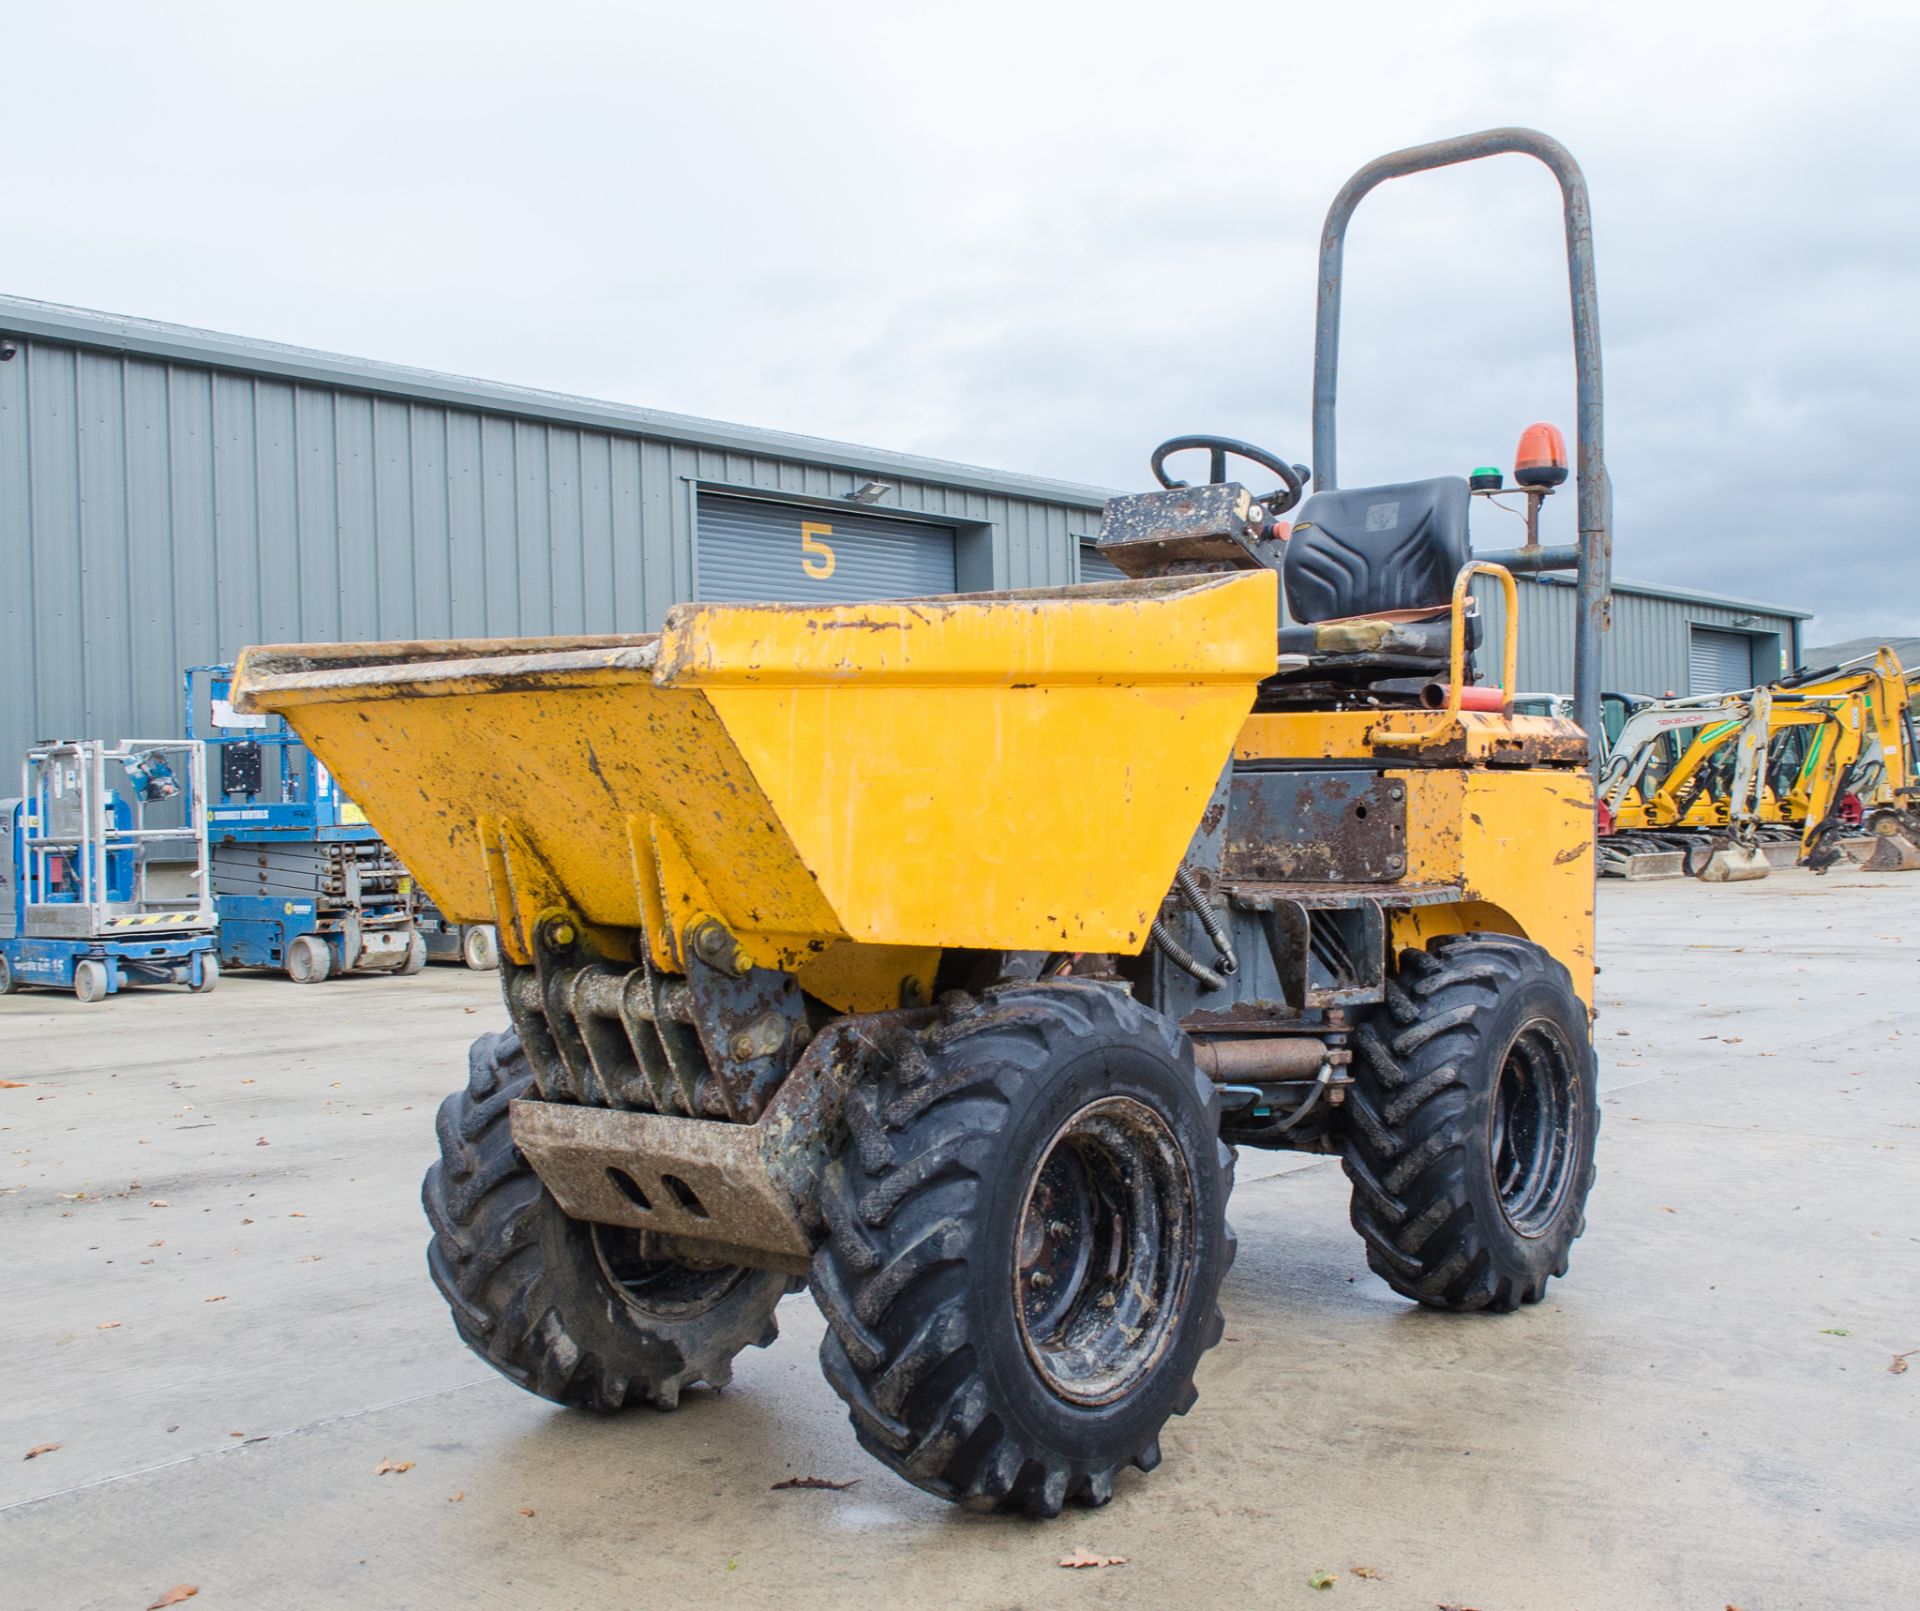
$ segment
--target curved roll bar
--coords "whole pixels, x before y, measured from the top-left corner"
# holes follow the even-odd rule
[[[1492,556],[1520,569],[1577,569],[1579,595],[1575,630],[1574,715],[1588,737],[1590,767],[1598,767],[1601,711],[1601,639],[1609,619],[1611,550],[1611,489],[1604,458],[1602,372],[1590,205],[1584,177],[1568,149],[1546,135],[1524,128],[1499,128],[1405,149],[1373,160],[1353,175],[1333,200],[1323,228],[1319,262],[1312,414],[1314,486],[1321,491],[1337,487],[1335,415],[1344,239],[1350,218],[1364,196],[1386,180],[1504,153],[1531,155],[1553,172],[1562,192],[1569,275],[1577,391],[1577,488],[1579,539],[1573,555],[1552,548]]]

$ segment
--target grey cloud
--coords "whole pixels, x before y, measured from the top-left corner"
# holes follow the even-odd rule
[[[1907,102],[1920,57],[1920,17],[1887,0],[1821,13],[1779,0],[1733,9],[1628,3],[1577,15],[1510,0],[1449,6],[1081,5],[336,8],[302,15],[247,5],[33,11],[14,24],[0,130],[11,153],[6,291],[1106,485],[1137,485],[1152,442],[1183,429],[1225,429],[1305,458],[1315,242],[1323,207],[1347,171],[1381,149],[1480,125],[1525,121],[1560,135],[1586,164],[1596,204],[1620,574],[1795,603],[1820,612],[1816,637],[1913,631],[1920,591],[1911,512],[1920,360],[1918,135]],[[1564,290],[1551,183],[1518,159],[1385,190],[1362,212],[1352,247],[1342,431],[1345,478],[1433,473],[1504,459],[1528,419],[1572,420]]]

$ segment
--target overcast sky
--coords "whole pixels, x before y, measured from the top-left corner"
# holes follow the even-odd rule
[[[1920,7],[1907,0],[1780,4],[1213,4],[490,4],[10,6],[0,130],[7,154],[0,291],[1105,486],[1139,486],[1150,446],[1173,433],[1216,430],[1307,458],[1314,250],[1326,204],[1351,169],[1384,150],[1494,124],[1532,124],[1566,141],[1585,167],[1595,203],[1618,574],[1815,609],[1810,640],[1920,632]],[[1573,427],[1570,352],[1556,194],[1544,168],[1513,157],[1376,191],[1349,237],[1341,479],[1350,485],[1509,464],[1518,429],[1536,417]]]

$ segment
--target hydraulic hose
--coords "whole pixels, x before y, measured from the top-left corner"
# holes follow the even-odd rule
[[[1255,1128],[1235,1128],[1236,1139],[1256,1145],[1272,1141],[1294,1130],[1313,1112],[1333,1079],[1333,1066],[1329,1063],[1323,1064],[1306,1100],[1283,1120]]]
[[[1157,918],[1151,926],[1150,935],[1154,943],[1173,964],[1189,974],[1208,990],[1225,989],[1226,981],[1219,973],[1199,962],[1172,934]]]
[[[1226,930],[1191,870],[1183,864],[1175,873],[1175,886],[1183,900],[1201,924],[1215,948],[1217,955],[1215,966],[1219,974],[1231,976],[1237,971],[1237,960]]]

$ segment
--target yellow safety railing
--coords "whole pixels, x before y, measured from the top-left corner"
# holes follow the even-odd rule
[[[1501,691],[1503,713],[1510,714],[1517,680],[1518,602],[1517,586],[1510,570],[1494,562],[1470,561],[1457,572],[1449,607],[1450,641],[1448,700],[1432,725],[1408,732],[1374,732],[1372,742],[1378,746],[1426,747],[1439,742],[1454,728],[1460,715],[1465,684],[1466,634],[1466,604],[1472,577],[1478,573],[1497,577],[1502,587],[1505,602]]]

